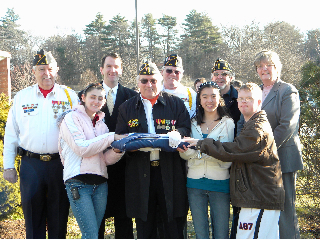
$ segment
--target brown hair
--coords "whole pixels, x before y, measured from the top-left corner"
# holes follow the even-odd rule
[[[105,67],[104,66],[105,60],[107,57],[111,57],[115,59],[118,59],[116,58],[120,59],[121,65],[122,67],[122,60],[119,54],[114,52],[110,52],[112,53],[107,53],[101,60],[101,68]]]
[[[85,104],[82,100],[82,96],[83,94],[86,98],[88,92],[89,92],[93,89],[103,90],[104,91],[103,85],[99,83],[90,83],[85,89],[81,90],[78,94],[79,100],[80,98],[80,103],[81,105],[85,105]]]
[[[256,100],[262,100],[262,92],[261,88],[255,83],[249,82],[244,84],[240,87],[239,91],[243,90],[252,92],[252,94],[254,97],[254,99],[259,98]]]

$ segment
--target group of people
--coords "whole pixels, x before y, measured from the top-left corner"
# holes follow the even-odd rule
[[[46,238],[46,228],[49,238],[66,238],[69,205],[82,232],[82,238],[104,238],[106,217],[114,217],[115,238],[134,238],[132,218],[136,220],[137,238],[186,238],[185,232],[189,205],[197,238],[209,238],[208,203],[209,207],[213,238],[229,238],[230,200],[233,207],[233,221],[230,238],[299,238],[299,230],[295,208],[295,180],[297,171],[303,168],[298,132],[298,125],[300,112],[298,91],[291,85],[280,80],[281,63],[277,54],[271,51],[262,51],[256,57],[254,64],[263,84],[261,88],[253,83],[246,83],[237,90],[230,84],[234,74],[228,62],[220,58],[214,63],[211,81],[200,80],[196,91],[181,84],[183,73],[182,59],[176,54],[167,55],[161,70],[151,61],[143,62],[136,80],[139,93],[123,86],[119,82],[122,72],[122,61],[117,53],[109,53],[102,59],[100,70],[104,80],[99,83],[92,83],[77,94],[72,90],[55,82],[59,68],[51,53],[40,50],[33,59],[33,71],[37,83],[17,93],[9,112],[4,139],[4,178],[13,184],[19,177],[14,165],[17,153],[22,156],[19,175],[20,181],[22,206],[25,219],[27,238]],[[111,143],[126,137],[131,133],[167,134],[174,131],[179,133],[183,141],[189,144],[170,152],[155,148],[142,148],[132,151],[124,151],[111,147]]]

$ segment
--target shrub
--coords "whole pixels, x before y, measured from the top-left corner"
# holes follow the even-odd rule
[[[21,201],[20,195],[19,180],[17,183],[13,184],[10,183],[3,178],[3,140],[6,122],[10,106],[8,97],[2,93],[0,96],[0,218],[4,218],[6,217],[15,211],[17,206],[20,205]],[[20,162],[20,157],[16,157],[16,170]]]

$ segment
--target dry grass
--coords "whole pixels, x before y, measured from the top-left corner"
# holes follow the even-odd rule
[[[299,219],[301,238],[304,239],[320,239],[320,221],[319,210],[315,208],[311,205],[307,206],[304,198],[303,205],[300,198],[297,205],[297,211]],[[23,219],[8,219],[0,221],[0,239],[25,239],[25,228]],[[81,233],[76,220],[70,213],[68,224],[68,230],[67,239],[81,239]],[[114,233],[113,218],[111,218],[106,220],[106,224],[105,239],[114,239]],[[187,235],[189,239],[194,239],[196,238],[192,221],[192,217],[189,210],[187,230]],[[134,236],[136,237],[135,223],[134,225]],[[232,220],[232,214],[230,218]],[[230,222],[230,228],[231,226],[231,220]]]

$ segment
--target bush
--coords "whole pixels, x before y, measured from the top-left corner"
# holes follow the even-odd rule
[[[297,189],[298,199],[302,200],[301,205],[305,205],[307,209],[311,202],[316,212],[312,213],[317,215],[320,208],[320,157],[320,124],[319,120],[320,116],[320,63],[308,62],[302,68],[302,79],[300,83],[300,88],[299,90],[301,103],[300,132],[300,138],[302,146],[302,151],[304,163],[304,170],[299,171],[299,177],[297,180]]]
[[[11,213],[15,212],[17,206],[21,204],[19,182],[12,184],[3,179],[3,141],[5,126],[10,106],[8,97],[2,93],[0,96],[0,218],[8,217]],[[16,162],[16,170],[20,162],[20,157],[17,157]]]

